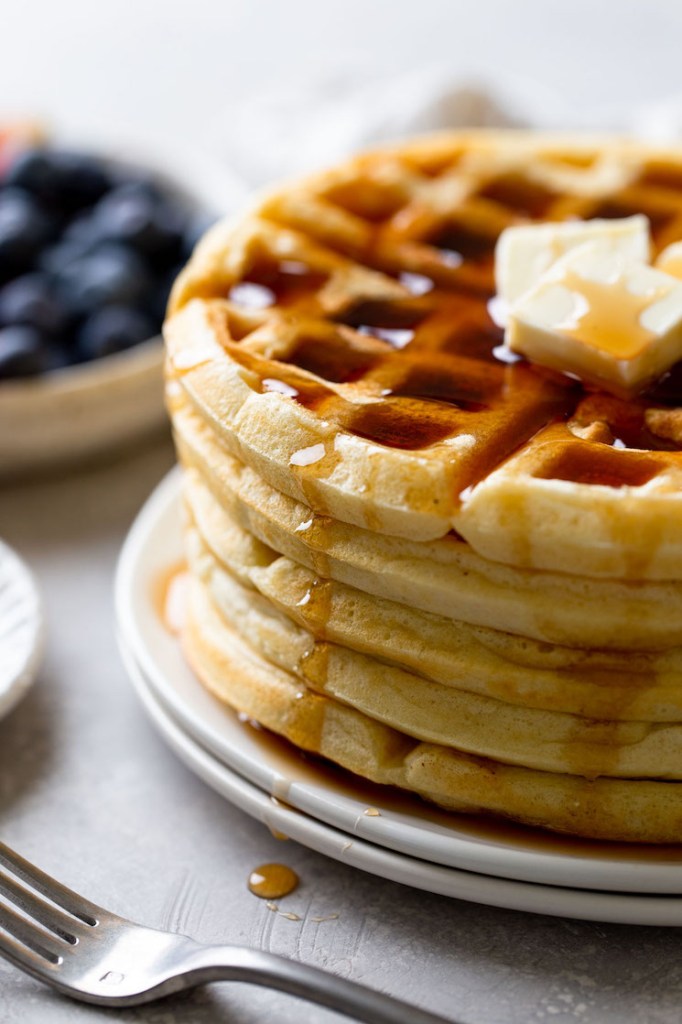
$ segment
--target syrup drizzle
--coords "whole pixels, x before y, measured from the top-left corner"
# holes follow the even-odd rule
[[[240,281],[234,284],[229,291],[227,297],[235,306],[256,310],[266,309],[275,305],[282,307],[294,306],[320,288],[326,280],[326,275],[312,270],[304,264],[297,261],[279,261],[263,260],[255,265],[249,273]]]
[[[476,232],[455,217],[437,228],[423,224],[421,249],[432,252],[429,274],[390,266],[390,253],[374,241],[359,259],[395,276],[411,293],[402,299],[364,299],[332,314],[321,309],[319,292],[329,275],[295,260],[257,260],[241,283],[268,290],[278,307],[327,327],[319,337],[305,330],[274,363],[243,350],[238,342],[229,344],[231,354],[251,371],[248,378],[256,390],[276,390],[339,428],[381,445],[407,451],[422,451],[463,433],[475,438],[477,475],[458,482],[463,490],[543,426],[564,420],[596,393],[556,374],[546,373],[523,362],[508,363],[502,345],[503,327],[492,319],[487,306],[494,291],[492,273],[496,235]],[[675,371],[632,404],[627,415],[602,395],[609,416],[604,419],[615,441],[611,456],[599,455],[591,472],[579,447],[591,452],[595,445],[571,445],[546,471],[560,479],[619,486],[650,480],[655,465],[634,458],[633,448],[667,451],[680,450],[672,436],[658,437],[647,428],[644,414],[651,405],[678,406],[682,397],[682,373]],[[529,218],[543,218],[555,198],[551,190],[514,172],[500,175],[481,190],[482,197]],[[353,211],[380,227],[388,218],[412,220],[415,234],[420,215],[401,208],[395,193],[381,184],[365,196],[371,210]],[[592,217],[626,216],[638,211],[626,192],[601,199],[587,214]],[[618,345],[624,327],[639,316],[642,297],[632,296],[637,309],[617,310],[605,345]],[[341,188],[328,198],[349,210],[353,192]],[[324,464],[311,467],[317,477],[334,467],[335,459],[325,457]],[[651,219],[655,232],[666,225],[670,217],[661,211]],[[497,437],[491,445],[487,424],[488,413]],[[362,402],[344,391],[346,384],[355,386]]]
[[[614,301],[614,284],[589,280],[573,272],[565,275],[562,285],[574,292],[580,300],[575,319],[563,327],[566,333],[575,335],[593,347],[613,355],[620,360],[636,358],[655,333],[642,325],[642,315],[651,304],[665,297],[670,289],[658,287],[643,294],[634,294],[625,287],[619,287]]]
[[[549,374],[521,362],[509,364],[504,358],[502,326],[492,320],[487,307],[494,290],[492,272],[496,234],[476,232],[455,217],[436,228],[416,209],[402,208],[395,191],[379,183],[365,197],[372,211],[356,212],[376,225],[376,235],[359,257],[366,264],[394,275],[411,293],[400,299],[364,299],[331,314],[321,307],[320,291],[330,274],[299,260],[258,256],[241,281],[235,283],[227,296],[231,304],[223,315],[242,340],[248,338],[239,309],[265,317],[274,305],[302,329],[287,351],[270,361],[246,349],[238,338],[225,344],[247,370],[248,383],[259,391],[273,390],[309,409],[336,427],[384,446],[419,452],[461,434],[474,437],[473,476],[456,480],[459,491],[471,485],[542,427],[565,419],[593,393],[556,374]],[[612,452],[621,462],[600,455],[591,474],[573,444],[555,464],[556,478],[621,486],[650,478],[651,464],[632,469],[633,448],[678,452],[677,431],[667,430],[661,438],[648,429],[644,414],[650,406],[678,407],[682,394],[682,374],[675,371],[632,405],[634,414],[604,420],[616,443]],[[500,175],[481,189],[481,197],[515,213],[535,218],[544,216],[553,198],[551,191],[515,172]],[[408,227],[418,245],[424,271],[391,266],[396,251],[381,244],[381,226],[388,217]],[[594,204],[588,216],[625,216],[640,210],[626,189]],[[615,345],[622,338],[621,326],[639,311],[620,310],[604,344]],[[332,470],[337,461],[329,452],[321,462],[298,468],[320,477]],[[669,213],[648,210],[655,234],[669,224]],[[349,208],[353,192],[342,188],[329,199]],[[303,323],[320,325],[321,335],[310,333]],[[193,364],[212,357],[198,353]],[[344,385],[354,385],[355,393],[345,392]]]

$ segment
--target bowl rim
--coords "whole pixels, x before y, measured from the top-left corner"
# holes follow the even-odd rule
[[[39,145],[67,148],[98,157],[113,167],[150,172],[166,188],[177,195],[197,214],[220,215],[243,199],[248,190],[242,181],[208,155],[195,149],[190,153],[177,145],[133,137],[123,139],[117,135],[95,132],[76,134],[73,130],[54,128]],[[55,368],[39,375],[0,380],[0,405],[45,393],[63,394],[84,392],[105,382],[118,381],[161,363],[163,354],[163,341],[160,333],[124,350],[91,360]]]

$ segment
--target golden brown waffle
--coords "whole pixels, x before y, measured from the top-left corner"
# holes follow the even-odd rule
[[[513,700],[516,681],[511,672],[499,697],[473,692],[474,688],[454,675],[441,683],[371,654],[362,653],[363,630],[347,622],[347,643],[317,642],[314,634],[277,611],[270,600],[237,582],[195,536],[190,545],[190,571],[202,584],[232,630],[261,658],[296,676],[306,688],[336,700],[411,737],[504,762],[546,771],[594,777],[682,779],[682,724],[678,720],[664,723],[638,720],[631,714],[628,721],[605,721],[579,714],[541,710]],[[317,600],[331,604],[332,593],[311,595],[303,607]],[[614,679],[614,708],[625,689]],[[378,617],[375,610],[369,620],[370,632]],[[631,679],[633,696],[637,698],[637,682]],[[528,683],[532,687],[533,673],[527,671]],[[645,690],[645,680],[639,679],[639,688]]]
[[[574,775],[540,771],[498,762],[432,743],[420,742],[327,696],[313,692],[291,674],[260,658],[219,613],[197,579],[193,578],[183,642],[187,658],[209,690],[236,709],[290,740],[297,747],[319,754],[368,779],[415,792],[448,809],[467,812],[485,812],[586,837],[649,843],[678,843],[682,821],[682,786],[674,782],[605,778],[590,780]]]
[[[309,507],[284,495],[223,450],[204,421],[187,409],[185,401],[173,400],[173,419],[177,448],[184,464],[195,471],[217,500],[196,505],[205,536],[219,537],[224,528],[224,517],[212,523],[222,510],[249,532],[279,552],[314,570],[318,576],[344,582],[380,598],[386,598],[473,625],[491,627],[519,637],[572,648],[574,658],[577,651],[610,650],[650,651],[682,645],[682,585],[677,581],[631,581],[586,578],[556,573],[517,569],[484,559],[463,542],[451,536],[427,543],[380,535],[312,512]]]
[[[199,676],[216,695],[304,749],[319,753],[367,778],[409,789],[452,809],[480,810],[587,836],[658,843],[678,840],[682,818],[682,632],[682,367],[630,402],[586,387],[566,376],[508,358],[496,318],[492,263],[497,236],[508,225],[570,218],[649,217],[655,252],[682,237],[682,154],[615,142],[471,131],[380,150],[262,197],[240,217],[209,231],[176,284],[165,330],[168,352],[168,403],[184,473],[192,601],[182,643]]]
[[[264,649],[263,613],[276,625],[284,615],[302,629],[295,632],[299,646],[294,649],[290,642],[273,660],[290,670],[307,672],[312,665],[325,664],[330,643],[377,658],[383,670],[389,663],[450,687],[493,698],[515,706],[565,712],[597,721],[682,722],[682,647],[655,653],[573,649],[525,640],[503,632],[475,627],[369,594],[364,591],[320,576],[292,559],[281,556],[229,518],[193,470],[186,472],[184,492],[189,522],[186,545],[192,572],[221,591],[222,598],[215,597],[225,616],[253,647]],[[234,588],[240,585],[251,592],[249,611],[242,611],[244,600]],[[263,614],[250,614],[254,602]],[[235,579],[232,586],[225,576],[225,572]]]
[[[171,373],[226,446],[279,490],[339,520],[419,541],[442,536],[454,528],[482,554],[509,564],[631,579],[668,579],[682,576],[681,456],[682,430],[677,371],[641,399],[629,402],[585,391],[567,378],[498,357],[502,334],[490,316],[494,244],[503,227],[531,220],[648,215],[656,250],[682,237],[682,154],[626,144],[471,132],[379,151],[264,197],[245,217],[210,231],[175,287],[167,332]]]

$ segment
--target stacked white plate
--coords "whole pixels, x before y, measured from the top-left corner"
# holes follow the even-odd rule
[[[35,678],[42,657],[44,644],[44,622],[41,601],[37,586],[29,569],[15,552],[4,542],[0,541],[0,719],[9,713],[26,693]]]
[[[122,551],[117,575],[116,598],[120,647],[138,695],[155,725],[182,760],[219,793],[270,828],[328,856],[389,879],[435,893],[490,905],[560,916],[625,923],[682,926],[682,846],[663,848],[594,843],[440,813],[382,787],[370,787],[345,773],[317,765],[286,744],[243,721],[204,690],[182,658],[177,641],[165,622],[159,603],[163,582],[182,560],[179,474],[175,470],[157,489],[140,512]]]

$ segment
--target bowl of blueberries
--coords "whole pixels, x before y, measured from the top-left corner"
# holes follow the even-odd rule
[[[119,149],[69,147],[44,141],[35,133],[15,139],[0,130],[0,477],[96,457],[108,448],[122,447],[163,424],[161,327],[172,282],[200,236],[220,211],[228,206],[235,190],[227,173],[174,158],[164,163]]]

